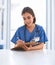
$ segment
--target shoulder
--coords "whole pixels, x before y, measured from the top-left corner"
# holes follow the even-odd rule
[[[36,24],[36,31],[40,32],[41,33],[45,33],[45,31],[43,27],[39,25]]]
[[[36,24],[36,29],[40,30],[44,28],[40,25]]]
[[[20,27],[16,30],[19,31],[23,31],[25,29],[25,25],[24,25]]]

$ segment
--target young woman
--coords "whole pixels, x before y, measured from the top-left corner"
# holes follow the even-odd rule
[[[14,49],[15,48],[21,48],[25,50],[25,51],[34,50],[39,50],[43,49],[44,45],[47,40],[47,38],[44,30],[42,26],[35,24],[36,20],[35,15],[33,11],[30,7],[25,7],[22,12],[22,16],[24,21],[24,26],[21,27],[17,29],[17,30],[11,41],[14,43],[15,43]]]

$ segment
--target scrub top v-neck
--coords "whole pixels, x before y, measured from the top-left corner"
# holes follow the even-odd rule
[[[31,33],[27,28],[26,28],[24,32],[25,37],[24,35],[25,38],[25,42],[30,42],[30,40],[32,40],[34,36],[33,32],[34,34],[35,30],[36,25]]]

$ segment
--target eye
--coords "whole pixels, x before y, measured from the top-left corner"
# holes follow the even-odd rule
[[[23,17],[24,21],[25,20],[27,19]]]
[[[30,19],[32,17],[29,16],[26,18]]]

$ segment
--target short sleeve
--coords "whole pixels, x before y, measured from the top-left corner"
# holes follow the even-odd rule
[[[40,38],[40,42],[44,42],[44,43],[48,41],[46,34],[43,28],[44,27],[41,27]]]
[[[20,39],[19,32],[19,30],[17,30],[14,35],[12,39],[11,38],[11,42],[15,43],[16,45],[16,41]]]

